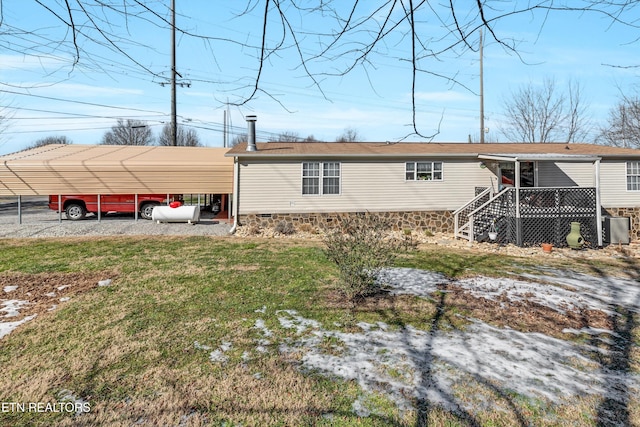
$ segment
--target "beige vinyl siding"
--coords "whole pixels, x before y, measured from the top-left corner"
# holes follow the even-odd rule
[[[600,167],[601,183],[600,187],[601,191],[601,200],[602,206],[606,208],[613,207],[640,207],[640,191],[628,191],[626,181],[626,160],[620,160],[614,161],[612,160],[603,160]]]
[[[575,186],[590,187],[595,186],[595,166],[590,162],[544,162],[540,161],[537,166],[538,168],[538,187],[571,187]]]
[[[419,159],[404,159],[380,161],[341,161],[341,193],[337,195],[302,195],[302,180],[301,176],[302,160],[292,161],[268,162],[240,161],[240,197],[239,208],[241,214],[327,212],[370,211],[400,211],[455,210],[473,197],[475,186],[490,186],[493,175],[488,169],[481,169],[479,160],[457,161],[442,159],[429,159],[429,161],[443,161],[443,181],[405,181],[405,161],[419,161]]]

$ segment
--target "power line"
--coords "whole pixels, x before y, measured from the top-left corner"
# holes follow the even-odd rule
[[[44,99],[83,105],[94,106],[104,108],[131,111],[138,111],[147,113],[151,113],[163,115],[167,113],[157,111],[140,109],[131,107],[126,107],[114,106],[103,104],[89,102],[83,101],[72,100],[60,98],[41,95],[23,93],[4,89],[0,89],[0,92],[13,94],[22,96],[26,96]]]

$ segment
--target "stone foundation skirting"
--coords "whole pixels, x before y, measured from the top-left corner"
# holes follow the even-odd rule
[[[630,217],[630,237],[631,241],[636,241],[640,240],[640,207],[633,207],[629,208],[605,208],[606,213],[611,216],[616,217]]]
[[[274,214],[261,214],[239,215],[239,222],[241,226],[255,229],[282,227],[283,225],[292,226],[298,231],[310,232],[323,230],[337,223],[337,219],[360,214],[355,212],[347,213],[296,213]],[[393,230],[400,231],[407,229],[419,231],[429,231],[433,233],[454,233],[454,219],[452,211],[411,211],[409,212],[367,212],[367,214],[380,217],[391,224]]]
[[[273,214],[261,214],[239,215],[239,224],[250,229],[274,228],[286,226],[292,227],[297,231],[316,232],[329,228],[336,224],[338,219],[360,214],[355,212],[348,213],[295,213]],[[454,233],[454,219],[452,211],[408,211],[406,212],[368,212],[369,215],[379,216],[390,223],[394,231],[402,231],[408,229],[418,231],[428,231],[432,233]],[[630,240],[635,241],[640,241],[640,206],[631,208],[608,208],[604,209],[607,215],[630,218]]]

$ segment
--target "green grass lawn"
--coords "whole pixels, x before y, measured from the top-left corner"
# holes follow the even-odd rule
[[[95,287],[76,295],[53,311],[42,313],[0,341],[0,402],[57,402],[66,389],[90,404],[91,411],[76,417],[69,413],[0,411],[0,425],[12,426],[55,425],[221,425],[236,426],[280,425],[285,426],[328,425],[362,426],[417,425],[415,411],[401,411],[381,395],[367,397],[379,410],[366,418],[355,414],[351,405],[362,394],[356,383],[300,371],[297,356],[279,353],[278,344],[287,341],[295,332],[279,327],[274,314],[279,310],[296,310],[301,316],[318,321],[325,327],[348,331],[359,321],[373,322],[393,317],[397,322],[427,329],[432,317],[437,315],[434,302],[405,297],[392,307],[369,304],[355,310],[338,292],[337,269],[324,257],[321,243],[231,238],[162,237],[122,238],[0,240],[0,274],[14,274],[34,281],[46,274],[90,273],[112,279],[111,286]],[[535,269],[541,261],[440,249],[436,251],[422,250],[400,254],[397,265],[431,269],[455,277],[477,274],[496,275]],[[555,425],[548,420],[566,420],[574,425],[591,425],[595,402],[585,397],[566,404],[533,402],[519,397],[510,401],[519,411],[502,404],[496,411],[489,406],[477,417],[486,425],[519,425],[515,413],[531,414],[534,425]],[[459,416],[435,407],[429,409],[429,425],[467,425]],[[256,343],[266,338],[255,323],[261,318],[272,333],[262,352]],[[224,347],[223,359],[212,361],[212,351]],[[330,342],[326,343],[327,351],[340,351]],[[597,268],[623,268],[613,264]],[[588,264],[575,267],[589,270]]]

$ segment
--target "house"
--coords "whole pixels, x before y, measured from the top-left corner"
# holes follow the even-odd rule
[[[422,229],[434,232],[448,232],[473,240],[485,238],[491,227],[499,228],[501,241],[527,245],[549,240],[563,247],[572,222],[580,222],[588,244],[595,247],[603,244],[603,218],[621,216],[630,218],[631,239],[640,239],[640,150],[585,144],[535,144],[513,143],[472,144],[464,143],[319,143],[311,142],[257,143],[250,133],[248,143],[233,147],[226,155],[234,158],[234,214],[241,225],[265,227],[284,221],[321,228],[342,215],[367,212],[385,217],[398,229]]]

